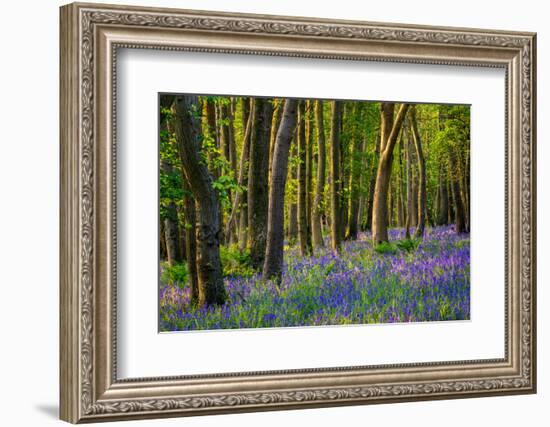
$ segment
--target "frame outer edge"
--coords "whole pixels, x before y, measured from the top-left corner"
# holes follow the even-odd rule
[[[531,384],[532,392],[536,394],[538,381],[537,374],[537,271],[537,180],[537,97],[537,33],[532,34],[530,43],[531,47],[531,99],[530,110],[531,120],[530,124],[531,134],[531,168],[530,172],[531,182],[531,219],[531,245],[530,249],[531,269],[531,371]]]
[[[97,279],[88,268],[95,265],[94,244],[88,238],[95,238],[96,226],[94,208],[96,204],[94,175],[97,170],[94,157],[94,109],[83,111],[82,106],[94,101],[95,90],[94,77],[97,70],[88,71],[86,59],[94,60],[93,39],[82,39],[81,28],[86,29],[90,21],[80,21],[82,9],[114,11],[139,12],[190,13],[201,22],[206,22],[207,31],[217,30],[215,18],[242,16],[250,20],[276,18],[297,29],[298,36],[308,36],[298,23],[314,28],[316,18],[269,17],[243,14],[226,14],[210,11],[193,11],[78,3],[60,7],[61,30],[60,35],[60,141],[61,184],[60,211],[60,363],[61,405],[60,418],[72,423],[174,416],[258,411],[357,404],[472,397],[476,396],[536,393],[535,287],[536,281],[536,133],[536,34],[514,33],[467,29],[465,36],[474,37],[462,43],[472,46],[478,43],[496,46],[500,40],[502,48],[531,50],[522,58],[529,62],[526,85],[519,92],[526,98],[523,112],[530,115],[522,124],[531,137],[523,139],[524,147],[530,152],[520,158],[524,162],[519,171],[525,178],[519,194],[524,196],[524,219],[529,227],[524,255],[528,259],[524,303],[529,315],[523,318],[527,330],[521,358],[528,362],[522,377],[498,385],[499,377],[494,382],[476,379],[457,383],[460,387],[467,386],[464,390],[453,389],[453,383],[399,384],[398,394],[393,394],[393,387],[378,387],[379,394],[364,396],[355,389],[334,389],[314,390],[270,391],[262,394],[240,393],[229,396],[220,395],[194,396],[187,399],[158,399],[97,401],[95,397],[94,358],[96,339],[89,317],[94,314],[97,294],[92,292]],[[448,38],[434,41],[420,36],[418,41],[425,44],[461,44]],[[323,28],[320,35],[336,39],[357,37],[357,33],[334,35]],[[427,32],[438,30],[452,34],[460,28],[425,27]],[[151,25],[147,19],[142,24],[133,21],[130,25]],[[239,27],[239,32],[255,32],[253,27],[244,30]],[[350,23],[335,20],[334,24],[354,25]],[[418,28],[424,27],[404,26],[404,30]],[[395,24],[385,24],[390,31]],[[274,32],[282,34],[282,30],[275,28]],[[416,37],[412,30],[406,35]],[[88,94],[89,83],[94,90]],[[405,38],[400,32],[397,38]]]
[[[78,82],[79,65],[78,60],[78,29],[77,8],[73,5],[60,6],[60,45],[60,91],[59,95],[60,111],[59,131],[60,135],[60,236],[60,287],[59,291],[60,313],[59,337],[60,353],[59,358],[60,398],[59,415],[60,419],[72,423],[78,422],[80,417],[79,412],[79,361],[80,357],[79,346],[79,254],[79,194],[78,184],[79,156],[78,121],[79,123],[78,100],[79,93]]]

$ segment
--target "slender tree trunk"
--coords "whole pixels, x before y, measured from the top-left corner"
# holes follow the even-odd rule
[[[376,148],[374,157],[372,163],[371,173],[371,177],[369,185],[369,192],[367,208],[367,212],[366,229],[372,230],[373,209],[375,189],[376,185],[376,178],[377,166],[379,162],[380,154],[381,140],[379,131],[376,137]]]
[[[348,218],[349,194],[348,190],[350,167],[346,164],[349,160],[349,148],[347,143],[345,145],[344,138],[340,137],[340,166],[339,189],[339,194],[340,212],[339,216],[340,222],[339,226],[340,238],[340,242],[346,239],[346,232],[348,225]],[[340,126],[340,136],[343,132],[345,119],[349,115],[350,109],[350,104],[344,102],[341,116],[339,120]]]
[[[410,228],[412,224],[412,218],[414,214],[414,205],[413,186],[412,163],[412,153],[410,137],[407,132],[406,143],[406,167],[407,181],[406,185],[407,199],[407,213],[405,227],[405,237],[410,239]]]
[[[197,246],[196,223],[196,209],[193,194],[185,173],[185,167],[181,160],[181,154],[178,140],[178,145],[177,149],[180,158],[182,187],[183,193],[183,218],[184,216],[183,233],[180,229],[180,248],[183,256],[183,252],[188,268],[189,281],[191,292],[191,302],[194,304],[198,303],[199,297],[199,282],[197,266]],[[166,108],[170,108],[174,109],[174,103],[175,97],[170,95],[161,96],[161,105]],[[161,127],[165,125],[165,130],[171,134],[176,133],[175,124],[175,120],[161,122]],[[207,128],[207,132],[211,132],[211,138],[215,139],[215,118],[213,128]]]
[[[413,137],[419,168],[419,176],[418,207],[418,222],[414,237],[422,239],[424,235],[426,219],[427,202],[426,197],[426,165],[419,132],[416,115],[416,108],[414,105],[410,110],[411,124]]]
[[[299,114],[298,119],[298,156],[299,160],[298,167],[298,231],[301,255],[306,256],[311,253],[311,243],[307,213],[307,162],[307,142],[305,124],[306,120],[305,107],[305,101],[301,100],[298,109]]]
[[[242,224],[242,213],[247,212],[242,202],[247,199],[246,187],[248,183],[248,167],[250,151],[250,137],[252,125],[252,120],[253,114],[248,114],[247,121],[243,138],[243,145],[239,167],[239,173],[237,181],[238,185],[242,190],[237,192],[234,198],[231,213],[227,224],[228,228],[233,228],[240,216],[239,232],[240,234],[238,239],[240,243],[244,237],[246,243],[246,236],[243,235],[246,233],[246,223]]]
[[[366,216],[368,200],[368,196],[366,192],[368,188],[368,184],[370,179],[369,173],[366,171],[369,171],[368,152],[367,148],[368,144],[366,137],[365,138],[365,144],[362,157],[361,163],[361,167],[363,172],[361,173],[360,186],[359,206],[357,215],[358,217],[358,227],[360,231],[364,231],[366,228]]]
[[[325,179],[326,156],[325,145],[324,119],[323,114],[323,101],[317,100],[315,110],[317,129],[318,157],[317,158],[317,176],[315,198],[313,204],[312,230],[313,244],[316,247],[324,247],[322,228],[322,208]]]
[[[397,191],[398,207],[398,227],[405,227],[405,209],[404,205],[403,176],[403,149],[404,143],[403,132],[401,133],[399,144],[399,166],[398,187]]]
[[[446,183],[447,193],[447,194],[451,196],[448,198],[449,204],[448,202],[447,223],[447,224],[451,224],[454,223],[455,213],[455,206],[453,188],[452,189],[451,179],[448,179]],[[451,175],[450,173],[449,176]]]
[[[298,100],[289,98],[285,100],[283,112],[280,125],[277,133],[273,156],[273,165],[269,193],[269,203],[267,233],[266,254],[263,269],[263,275],[267,278],[274,278],[280,283],[282,273],[283,263],[284,235],[284,202],[290,145],[296,124],[297,114],[297,108]]]
[[[289,204],[289,217],[288,236],[290,241],[294,244],[298,236],[298,207],[297,203],[293,202]]]
[[[297,147],[298,137],[298,127],[296,124],[291,141],[290,154],[289,163],[290,161],[288,176],[289,184],[289,190],[290,190],[287,204],[288,218],[288,230],[287,228],[289,242],[292,244],[296,243],[298,236],[298,221],[297,192],[298,170],[295,160],[298,155]]]
[[[243,251],[246,249],[248,241],[248,220],[247,197],[248,175],[250,139],[251,126],[250,128],[248,137],[246,140],[247,147],[248,152],[244,166],[239,169],[239,172],[243,174],[243,179],[241,187],[242,191],[241,198],[241,203],[239,209],[239,227],[238,225],[239,233],[238,239],[239,241],[239,250]],[[253,101],[247,97],[243,97],[241,100],[242,122],[242,129],[246,130],[250,117],[250,112]]]
[[[313,101],[307,101],[305,114],[306,146],[306,211],[307,241],[310,255],[313,249],[312,242],[312,197],[313,193],[312,182],[313,158],[313,139],[314,135],[313,120]]]
[[[390,176],[390,180],[388,192],[388,203],[387,220],[388,228],[391,228],[393,225],[393,221],[394,199],[394,194],[392,190],[394,186],[391,178]]]
[[[364,154],[366,150],[366,138],[362,138],[361,142],[357,139],[354,140],[352,145],[351,160],[350,187],[350,204],[348,225],[349,229],[347,238],[353,240],[357,239],[359,227],[358,225],[360,200],[361,184],[363,161]]]
[[[379,244],[388,240],[388,223],[387,225],[388,194],[393,156],[393,152],[401,127],[410,104],[402,104],[394,118],[395,103],[381,103],[381,151],[378,166],[376,180],[373,209],[373,244]]]
[[[179,236],[178,238],[180,243],[180,247],[182,259],[182,261],[186,261],[188,257],[187,255],[186,246],[187,245],[186,232],[185,227],[183,227],[180,221],[179,232]],[[184,210],[183,208],[180,210],[178,210],[178,216],[181,215],[184,219]],[[185,218],[183,221],[185,222]]]
[[[179,228],[177,210],[175,203],[171,201],[166,208],[166,215],[163,226],[164,236],[164,240],[167,260],[170,266],[182,261],[182,253],[179,240]],[[172,164],[171,164],[166,161],[161,159],[160,163],[160,167],[164,174],[168,176],[172,175],[174,172]],[[166,117],[161,117],[160,128],[161,133],[169,133]]]
[[[236,155],[236,146],[234,138],[234,134],[233,117],[229,102],[224,102],[219,105],[220,129],[220,150],[229,167],[229,170],[223,171],[224,175],[229,175],[235,173],[237,164]],[[225,230],[222,226],[222,230],[225,231],[225,239],[229,242],[235,241],[237,239],[236,232],[236,224],[234,221],[231,225],[226,224]],[[233,193],[228,189],[228,195],[230,202],[233,200]],[[224,212],[220,206],[221,219],[223,225],[224,217]]]
[[[449,203],[448,196],[446,179],[442,176],[442,172],[440,167],[439,176],[439,180],[438,191],[439,195],[438,199],[439,203],[437,224],[442,225],[447,224],[449,219],[448,217],[449,207]]]
[[[182,261],[182,252],[180,247],[178,218],[175,204],[172,201],[167,208],[167,214],[164,223],[164,228],[167,260],[170,266]]]
[[[283,108],[284,100],[279,100],[274,106],[273,117],[271,126],[270,137],[269,165],[269,183],[272,171],[273,157],[275,143],[278,130],[282,116],[283,112]]]
[[[191,301],[193,304],[200,303],[200,305],[204,304],[204,297],[206,294],[203,287],[202,294],[200,290],[201,286],[199,280],[197,260],[197,233],[196,220],[197,222],[195,201],[188,181],[184,173],[182,178],[185,197],[184,195],[185,243],[186,261],[188,269],[190,287],[191,291]],[[199,303],[201,293],[203,296],[202,301]]]
[[[159,255],[161,260],[163,260],[167,259],[167,252],[165,236],[165,227],[164,222],[160,222],[159,227]]]
[[[340,219],[341,210],[340,193],[340,147],[341,149],[340,138],[341,101],[331,101],[331,108],[332,112],[331,121],[330,150],[330,186],[331,218],[331,246],[333,251],[339,252],[341,244]]]
[[[220,228],[219,205],[217,195],[212,186],[212,179],[206,166],[201,159],[200,148],[201,136],[200,117],[196,112],[201,112],[197,96],[176,96],[174,105],[176,138],[178,142],[178,147],[184,173],[193,194],[196,198],[198,227],[197,234],[197,264],[199,284],[199,305],[222,305],[227,297],[223,282],[219,248],[220,244]]]
[[[254,99],[252,130],[250,145],[250,161],[248,181],[248,244],[251,254],[251,264],[256,269],[260,269],[264,261],[266,244],[268,209],[268,169],[270,132],[273,108],[270,100],[259,98]]]
[[[462,199],[460,192],[460,183],[459,178],[456,177],[456,155],[451,148],[450,159],[450,163],[452,172],[451,177],[451,185],[452,189],[454,206],[455,210],[455,229],[456,233],[462,233],[466,232],[465,215],[464,207]]]
[[[210,138],[212,143],[214,147],[219,148],[219,137],[216,124],[216,106],[215,102],[212,98],[208,98],[205,103],[206,123],[206,136]],[[220,172],[219,168],[212,168],[210,172],[215,180],[220,176]],[[210,150],[208,155],[209,157],[209,164],[214,164],[214,159],[215,155],[213,150]]]

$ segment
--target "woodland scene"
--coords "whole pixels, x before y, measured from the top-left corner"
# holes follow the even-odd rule
[[[309,326],[461,320],[470,319],[470,106],[460,105],[207,95],[163,94],[159,95],[159,311],[160,331]]]

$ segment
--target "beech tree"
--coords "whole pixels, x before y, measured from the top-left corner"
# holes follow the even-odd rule
[[[307,146],[305,102],[300,100],[298,110],[299,114],[298,119],[298,147],[297,145],[298,154],[298,231],[301,255],[305,256],[311,254],[311,245],[310,222],[308,219],[308,206],[307,199],[308,195],[307,166]]]
[[[227,297],[223,282],[220,255],[220,221],[218,197],[212,185],[212,178],[202,158],[200,146],[202,138],[200,108],[197,96],[191,95],[175,96],[174,108],[175,120],[175,130],[182,167],[191,191],[195,197],[198,227],[196,236],[197,242],[198,298],[199,305],[222,305]]]
[[[416,107],[411,107],[409,112],[411,120],[412,134],[417,156],[419,169],[419,177],[418,204],[418,212],[417,216],[418,220],[417,227],[414,236],[416,238],[423,238],[425,229],[427,208],[426,191],[426,167],[420,134],[418,129],[418,125],[416,115]]]
[[[297,120],[297,111],[298,101],[295,99],[286,99],[279,128],[277,132],[274,149],[272,170],[270,183],[266,251],[265,261],[263,267],[263,275],[268,278],[275,278],[280,281],[283,264],[284,232],[284,203],[289,153],[290,146]]]
[[[341,199],[340,186],[341,182],[340,171],[340,161],[341,147],[340,143],[341,117],[342,108],[341,101],[331,101],[331,124],[330,147],[330,177],[329,181],[330,185],[331,227],[331,246],[333,251],[339,252],[341,243],[341,232],[340,228],[341,224]]]
[[[324,197],[324,192],[326,168],[326,159],[325,136],[324,124],[323,101],[317,100],[315,104],[315,114],[317,133],[317,145],[318,145],[316,186],[315,197],[312,208],[312,235],[313,245],[316,247],[320,247],[324,246],[322,228],[322,220],[321,216],[322,212],[322,205]]]
[[[388,191],[391,174],[391,169],[393,158],[393,152],[401,127],[410,104],[402,104],[394,118],[395,103],[381,103],[381,138],[380,157],[376,177],[376,181],[373,205],[373,243],[377,244],[388,241],[388,208],[387,204],[388,200]]]
[[[263,98],[254,98],[252,126],[250,146],[250,155],[248,179],[248,246],[251,254],[252,264],[255,269],[261,269],[264,260],[266,245],[268,206],[268,172],[269,150],[270,133],[273,109],[271,100]]]

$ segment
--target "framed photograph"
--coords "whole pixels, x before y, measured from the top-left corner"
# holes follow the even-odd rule
[[[532,33],[404,25],[75,3],[61,7],[61,68],[60,99],[61,171],[60,418],[71,423],[513,394],[536,392],[536,144],[536,36]]]

